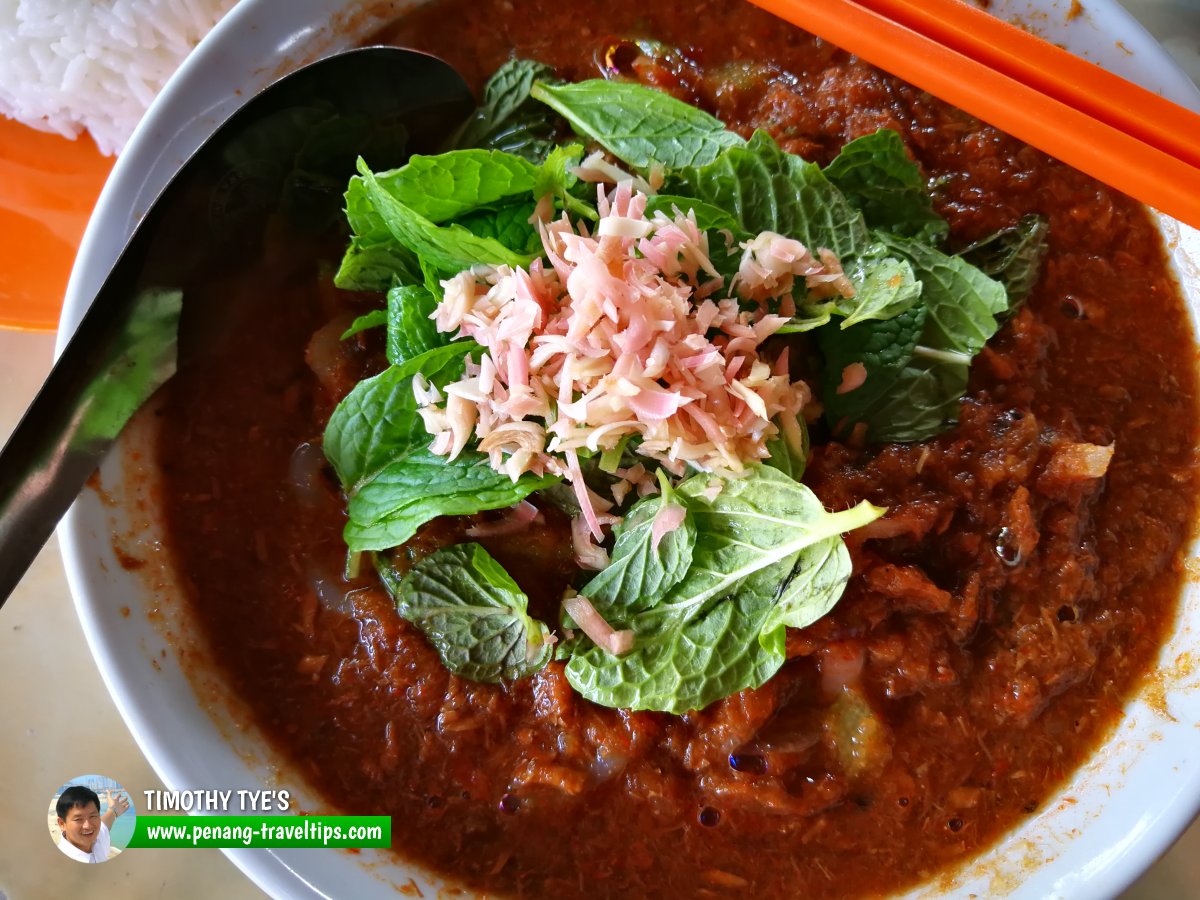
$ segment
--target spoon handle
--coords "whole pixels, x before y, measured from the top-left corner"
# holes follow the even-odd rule
[[[346,182],[366,144],[379,157],[367,160],[377,169],[397,165],[411,152],[431,152],[475,107],[471,91],[452,66],[427,54],[391,47],[367,47],[336,54],[295,71],[263,90],[230,116],[179,170],[140,222],[47,379],[0,454],[0,607],[7,599],[46,540],[136,410],[176,371],[178,326],[185,287],[195,272],[217,271],[256,254],[269,218],[277,213],[306,217],[302,225],[325,227],[338,215]],[[320,143],[320,160],[314,164],[309,138]]]
[[[111,302],[93,304],[60,359],[0,453],[0,606],[7,598],[130,417],[175,371],[177,325],[181,303],[180,291],[128,291]],[[126,261],[127,253],[112,274],[117,277]]]

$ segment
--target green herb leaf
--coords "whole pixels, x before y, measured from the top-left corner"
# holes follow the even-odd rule
[[[980,351],[999,326],[997,317],[1007,310],[1007,295],[1003,286],[960,257],[948,255],[918,242],[881,234],[881,239],[891,252],[909,261],[922,286],[921,299],[929,311],[921,344],[938,349],[956,351],[972,356]]]
[[[810,489],[773,468],[757,466],[743,477],[721,481],[721,492],[711,501],[703,495],[716,476],[698,475],[683,482],[677,489],[696,525],[697,535],[693,564],[684,583],[671,592],[664,602],[679,611],[698,607],[725,594],[746,577],[822,539],[849,531],[877,518],[883,511],[866,503],[840,513],[828,513]]]
[[[1048,250],[1048,224],[1041,216],[1031,214],[1022,217],[1016,225],[1000,230],[960,251],[959,256],[1004,285],[1007,293],[1008,307],[1006,314],[1014,311],[1026,300],[1040,276],[1042,263]]]
[[[335,285],[341,289],[363,291],[386,291],[395,283],[411,284],[420,282],[420,267],[415,255],[396,241],[371,203],[361,178],[351,178],[345,194],[346,214],[352,233],[351,241],[334,279]]]
[[[469,340],[434,349],[360,382],[338,405],[331,416],[324,435],[324,451],[347,490],[352,494],[397,457],[415,447],[427,445],[430,439],[418,414],[412,387],[413,376],[420,374],[437,384],[443,384],[462,375],[464,357],[478,346]]]
[[[431,317],[437,306],[435,298],[425,287],[418,285],[402,285],[391,288],[387,296],[388,307],[385,314],[387,326],[387,358],[392,365],[399,365],[430,350],[448,345],[451,337],[448,333],[440,333]]]
[[[535,207],[533,200],[523,199],[505,204],[493,210],[478,210],[456,219],[453,224],[463,228],[480,237],[491,239],[518,253],[533,255],[539,254],[542,248],[540,236],[530,221]]]
[[[677,491],[697,529],[692,562],[685,577],[655,605],[633,613],[608,603],[593,601],[598,611],[615,627],[631,627],[636,634],[633,651],[617,658],[597,646],[581,646],[566,666],[571,684],[587,698],[603,705],[684,713],[744,688],[759,685],[778,669],[784,659],[782,629],[762,630],[775,603],[788,593],[779,586],[792,583],[802,551],[877,518],[884,511],[865,503],[844,512],[828,513],[808,487],[771,468],[757,467],[744,477],[726,481],[702,474],[682,482]],[[722,486],[715,499],[706,499],[705,492],[714,481]],[[788,596],[789,608],[801,606],[799,596]],[[823,592],[816,605],[828,603]]]
[[[421,275],[421,283],[438,304],[444,299],[444,292],[441,283],[444,277],[451,277],[459,273],[453,271],[449,271],[445,273],[428,260],[420,259],[419,264]]]
[[[388,310],[373,310],[356,318],[340,337],[341,340],[345,340],[359,333],[375,327],[386,325],[388,321]]]
[[[595,141],[634,169],[646,171],[654,161],[669,168],[706,165],[716,159],[723,149],[742,145],[743,139],[714,117],[663,92],[634,83],[595,79],[555,85],[540,81],[534,84],[531,95],[563,116],[578,134]]]
[[[823,400],[827,405],[836,402],[836,398],[850,396],[854,391],[839,395],[835,390],[841,382],[844,367],[860,361],[867,367],[869,383],[874,370],[891,368],[899,369],[910,361],[924,331],[928,313],[923,304],[919,304],[890,319],[863,322],[848,329],[826,328],[817,333],[825,360],[823,390]]]
[[[633,506],[618,529],[609,566],[592,578],[580,592],[596,604],[604,604],[606,608],[643,609],[654,604],[682,579],[691,564],[696,537],[696,527],[687,515],[679,526],[663,535],[655,549],[653,537],[654,522],[670,507],[680,505],[668,484],[661,494],[643,499]]]
[[[336,408],[325,431],[324,449],[350,497],[344,537],[351,551],[382,550],[400,545],[412,537],[423,523],[442,515],[462,515],[510,506],[533,492],[558,482],[556,477],[523,476],[515,482],[491,469],[485,456],[468,450],[452,461],[427,450],[431,439],[423,425],[412,390],[412,378],[419,373],[439,387],[462,375],[464,357],[478,345],[463,341],[429,350],[358,384]]]
[[[765,443],[770,456],[762,463],[779,471],[797,481],[801,479],[805,470],[810,452],[810,442],[807,424],[802,416],[796,416],[789,422],[781,422],[781,433]],[[783,413],[780,418],[787,415]]]
[[[358,237],[352,238],[334,278],[335,286],[345,290],[379,292],[385,291],[396,282],[410,284],[420,282],[420,268],[413,253],[389,238],[379,243],[369,243]]]
[[[435,223],[442,223],[477,209],[489,208],[507,199],[528,197],[533,188],[539,168],[522,157],[494,150],[464,149],[431,156],[415,155],[401,168],[375,175],[383,190],[418,214]]]
[[[917,352],[926,330],[927,309],[919,304],[889,320],[864,322],[845,330],[829,327],[817,332],[825,361],[821,391],[828,422],[835,436],[846,438],[860,422],[867,426],[866,437],[871,443],[919,441],[940,434],[958,420],[959,402],[967,387],[968,355],[941,360],[916,357]],[[837,393],[846,366],[861,362],[867,370],[864,384],[846,393]]]
[[[422,630],[450,672],[475,681],[494,683],[525,677],[541,669],[550,658],[549,632],[545,624],[527,615],[528,599],[500,564],[478,544],[470,543],[443,548],[419,561],[403,579],[394,593],[399,614]]]
[[[375,175],[359,160],[360,177],[371,205],[395,240],[416,254],[422,261],[450,274],[467,269],[476,264],[504,264],[516,267],[528,265],[531,256],[512,251],[495,239],[477,236],[459,225],[440,226],[419,214],[388,192]]]
[[[770,604],[770,598],[746,589],[680,617],[658,609],[643,612],[632,624],[636,633],[634,649],[618,658],[601,648],[581,641],[567,663],[566,672],[571,687],[593,702],[614,708],[662,711],[681,715],[748,687],[758,687],[779,670],[785,655],[781,642],[764,648],[758,638]]]
[[[394,243],[395,239],[368,194],[366,183],[359,177],[350,177],[344,197],[346,218],[352,233],[364,246],[386,243]]]
[[[561,207],[575,216],[594,221],[598,220],[598,213],[589,201],[576,195],[577,191],[587,191],[594,198],[593,186],[581,181],[572,169],[580,164],[583,152],[582,145],[573,143],[554,147],[547,155],[544,163],[539,170],[533,189],[533,198],[540,199],[547,194],[554,196]]]
[[[766,616],[760,634],[768,641],[785,640],[786,635],[782,633],[785,627],[804,628],[825,616],[839,600],[852,573],[852,565],[848,550],[840,537],[829,537],[800,551],[788,577],[780,583],[780,589],[774,604]],[[781,633],[777,638],[771,633],[777,628]]]
[[[845,437],[859,421],[867,424],[866,439],[872,443],[922,441],[940,434],[957,423],[961,400],[968,385],[968,366],[963,362],[917,361],[896,369],[869,370],[866,384],[844,395],[828,411],[830,423],[839,415],[837,435]]]
[[[507,508],[534,492],[559,482],[556,476],[539,477],[527,474],[513,482],[507,476],[492,469],[485,455],[466,450],[453,460],[433,454],[425,446],[431,438],[425,434],[423,444],[400,455],[359,488],[350,499],[344,537],[350,551],[383,550],[398,546],[409,540],[424,523],[443,515],[468,515],[485,510]]]
[[[648,197],[645,214],[650,219],[656,212],[661,212],[669,218],[675,218],[676,210],[686,216],[690,211],[695,214],[698,229],[702,232],[726,229],[733,233],[735,239],[750,238],[749,234],[743,231],[741,224],[735,216],[727,210],[694,198],[680,195],[662,193]]]
[[[839,326],[844,329],[865,320],[880,320],[892,318],[912,307],[921,298],[922,284],[916,279],[911,265],[906,261],[883,255],[882,246],[870,249],[852,264],[846,274],[856,289],[853,298],[838,298],[837,307],[846,317]]]
[[[891,129],[882,129],[849,142],[824,171],[829,180],[843,192],[852,205],[860,209],[870,227],[917,239],[929,244],[941,242],[948,234],[948,225],[933,209],[932,202],[919,168],[909,157],[899,134]]]
[[[862,321],[845,329],[822,328],[818,334],[826,362],[823,380],[827,420],[836,435],[846,437],[857,423],[865,423],[869,442],[925,440],[944,431],[958,420],[959,402],[967,388],[969,363],[999,327],[998,317],[1008,306],[1003,286],[960,257],[950,256],[917,241],[880,233],[879,238],[888,252],[908,262],[921,285],[920,303],[888,321]],[[841,395],[837,393],[846,366],[859,362],[866,366],[867,378],[862,385]]]
[[[514,58],[509,60],[496,71],[485,86],[483,103],[450,142],[450,147],[476,147],[502,150],[522,157],[533,163],[540,163],[551,149],[555,128],[554,116],[546,107],[531,98],[530,93],[535,81],[550,82],[554,71],[542,63]]]
[[[764,131],[757,131],[746,145],[727,148],[710,164],[680,170],[676,175],[683,193],[689,194],[716,208],[731,211],[744,233],[756,235],[764,231],[772,231],[798,240],[812,250],[827,248],[844,260],[862,254],[871,242],[862,216],[816,165],[785,152]]]
[[[394,283],[411,284],[420,282],[421,270],[412,251],[397,244],[391,238],[378,244],[370,244],[360,238],[350,238],[350,243],[334,278],[334,285],[345,290],[371,290],[377,292],[390,288]]]
[[[797,314],[787,323],[777,330],[776,334],[787,334],[802,333],[814,330],[829,323],[832,319],[832,315],[837,305],[832,301],[818,304],[805,304],[801,306]]]

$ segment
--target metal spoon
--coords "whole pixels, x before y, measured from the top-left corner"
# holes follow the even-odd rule
[[[183,299],[177,287],[188,283],[190,273],[221,266],[256,249],[271,216],[286,215],[297,227],[328,228],[340,210],[343,190],[360,154],[376,171],[399,165],[413,152],[433,152],[475,107],[471,91],[452,67],[433,56],[400,48],[368,47],[333,55],[288,75],[258,93],[221,125],[183,166],[147,211],[37,395],[0,454],[0,606],[4,603],[130,417],[175,371],[177,322]]]

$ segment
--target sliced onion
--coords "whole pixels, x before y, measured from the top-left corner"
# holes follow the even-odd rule
[[[619,656],[633,649],[634,633],[630,630],[617,631],[601,616],[589,600],[580,594],[564,600],[563,606],[566,612],[595,644],[615,656]]]
[[[1102,446],[1088,443],[1070,443],[1056,450],[1046,469],[1047,474],[1065,480],[1086,480],[1102,478],[1106,473],[1114,453],[1115,445]]]
[[[587,522],[582,515],[573,518],[571,526],[573,549],[576,562],[581,568],[594,571],[600,571],[606,568],[610,562],[607,552],[593,541],[592,534]]]
[[[324,452],[318,444],[303,441],[293,452],[289,460],[288,483],[293,493],[301,505],[310,508],[319,506],[327,497],[329,492],[324,483],[321,472],[326,464]]]
[[[846,689],[855,687],[860,682],[865,661],[865,654],[862,646],[856,642],[847,641],[829,645],[819,653],[818,660],[822,688],[828,696],[836,696]]]
[[[867,376],[867,370],[862,362],[854,362],[844,367],[840,384],[836,390],[837,395],[844,394],[857,389],[865,383]]]
[[[677,529],[684,521],[686,517],[686,508],[681,505],[673,503],[667,503],[655,514],[651,528],[652,550],[656,552],[663,537]]]

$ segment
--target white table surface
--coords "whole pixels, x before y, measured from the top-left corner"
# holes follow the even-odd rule
[[[0,614],[0,772],[4,773],[0,837],[0,900],[47,900],[79,893],[94,897],[260,900],[265,896],[216,849],[133,850],[101,866],[81,866],[62,857],[41,824],[54,791],[68,778],[95,772],[116,778],[138,798],[141,791],[164,789],[125,727],[103,685],[74,613],[56,543],[50,542]],[[6,439],[50,368],[53,345],[52,335],[0,331],[0,439]],[[1126,0],[1125,5],[1155,33],[1195,80],[1200,81],[1200,0]],[[1200,822],[1124,896],[1121,900],[1200,900]]]

